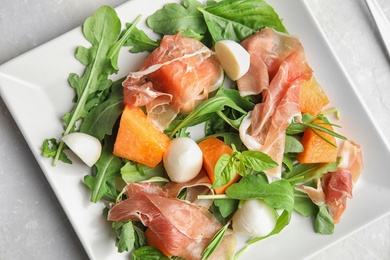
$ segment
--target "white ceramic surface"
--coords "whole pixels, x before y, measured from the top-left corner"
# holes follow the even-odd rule
[[[39,149],[42,139],[61,133],[59,117],[69,109],[68,97],[72,94],[65,81],[69,72],[79,72],[82,68],[73,57],[74,47],[85,43],[78,28],[70,32],[0,67],[0,93],[9,110],[1,103],[0,146],[0,186],[3,192],[0,201],[3,209],[0,214],[0,258],[5,259],[82,259],[86,256],[53,194],[51,187],[60,202],[89,256],[95,259],[115,259],[117,255],[108,226],[100,215],[102,206],[88,203],[88,192],[81,183],[81,178],[88,169],[80,165],[75,167],[63,166],[52,168],[50,162],[41,158]],[[341,110],[342,116],[343,133],[362,144],[365,152],[366,168],[341,224],[336,227],[336,233],[332,236],[320,236],[313,233],[309,221],[299,217],[281,234],[254,246],[241,259],[256,259],[260,253],[263,259],[301,259],[308,256],[317,259],[373,259],[389,259],[389,217],[379,218],[390,211],[390,178],[385,174],[390,162],[389,150],[381,139],[388,139],[390,130],[389,105],[386,101],[390,96],[388,86],[390,74],[389,64],[383,53],[363,4],[355,1],[306,1],[315,19],[316,23],[310,18],[302,1],[284,3],[274,0],[270,1],[285,20],[288,30],[302,39],[311,65],[318,79],[336,106]],[[59,21],[62,16],[66,16],[65,23],[69,26],[77,26],[100,5],[109,1],[99,1],[87,4],[76,1],[49,3],[50,7],[42,4],[26,4],[10,1],[0,13],[0,34],[0,49],[11,51],[1,53],[2,62],[18,55],[17,45],[26,50],[64,32],[55,26],[68,29],[52,22],[46,31],[38,20],[44,17]],[[124,21],[131,21],[141,11],[146,15],[154,10],[144,7],[140,0],[128,2],[118,10]],[[18,128],[23,135],[47,178],[47,182],[28,149]],[[24,41],[13,41],[14,38],[23,39],[23,35],[33,40],[27,48]],[[369,226],[344,239],[344,237],[363,225]],[[132,66],[122,59],[122,68],[127,71]],[[317,30],[317,21],[326,38]],[[29,24],[24,17],[35,18]],[[388,134],[380,136],[376,129]],[[390,6],[383,1],[383,5],[389,10]],[[23,13],[24,9],[29,10],[29,16]],[[73,18],[80,21],[75,24],[71,22]],[[11,27],[17,22],[19,26]],[[329,50],[326,41],[331,45]],[[30,28],[32,22],[36,25]]]

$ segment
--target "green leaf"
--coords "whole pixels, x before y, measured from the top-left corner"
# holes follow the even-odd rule
[[[119,40],[114,43],[110,48],[108,52],[107,57],[110,61],[111,59],[111,64],[116,71],[120,70],[117,64],[119,56],[120,51],[130,37],[132,32],[136,25],[139,21],[141,17],[142,16],[138,16],[134,22],[128,27],[127,27],[125,31],[122,35]]]
[[[215,42],[228,39],[240,42],[256,32],[266,27],[274,28],[276,31],[286,32],[286,30],[274,9],[264,1],[260,0],[224,0],[210,5],[200,10],[202,11],[205,20],[210,33]]]
[[[202,260],[207,259],[210,257],[220,244],[222,241],[228,227],[229,223],[225,225],[214,235],[209,244],[204,250],[202,253]]]
[[[72,110],[63,117],[65,124],[64,136],[76,129],[76,122],[83,118],[89,111],[87,108],[91,109],[94,105],[91,100],[102,101],[101,93],[105,91],[111,84],[108,76],[116,72],[116,68],[112,66],[112,62],[107,56],[109,50],[119,37],[121,28],[121,23],[114,9],[108,6],[102,6],[90,17],[86,19],[82,28],[84,36],[91,44],[91,48],[79,47],[76,51],[76,57],[80,62],[86,66],[84,73],[81,77],[71,74],[69,77],[69,83],[76,91],[76,96],[74,100],[76,103]],[[65,143],[60,142],[53,164],[56,165]]]
[[[285,155],[287,153],[299,153],[304,151],[304,148],[301,142],[294,137],[289,135],[286,135],[284,151]]]
[[[269,205],[275,209],[282,209],[286,210],[291,213],[294,207],[294,191],[292,185],[287,181],[282,179],[268,184],[266,177],[261,175],[249,175],[244,177],[237,183],[231,185],[226,191],[226,195],[230,198],[243,200],[254,199],[262,199]]]
[[[213,97],[205,101],[199,105],[188,115],[181,122],[177,124],[169,135],[170,138],[175,135],[175,133],[181,129],[181,128],[196,125],[200,123],[208,120],[215,112],[222,111],[225,107],[229,107],[234,109],[246,115],[246,111],[241,108],[231,99],[225,96],[220,97]]]
[[[47,158],[55,158],[57,153],[58,145],[58,143],[56,139],[54,138],[50,138],[52,139],[48,139],[44,140],[44,141],[41,148],[42,152],[42,155],[46,157]],[[58,158],[65,163],[73,164],[72,163],[72,162],[62,150],[61,153]]]
[[[121,222],[113,222],[112,225],[115,230],[117,234],[117,239],[118,237],[116,244],[119,253],[125,252],[130,252],[134,247],[135,239],[136,241],[135,231],[133,227],[133,223],[130,221],[125,223]]]
[[[170,259],[157,249],[153,247],[149,246],[144,246],[135,250],[132,254],[132,260],[168,260]]]
[[[122,160],[114,155],[113,154],[113,145],[114,141],[112,137],[106,137],[100,158],[96,163],[94,167],[94,175],[88,175],[84,177],[84,183],[91,189],[92,193],[90,201],[95,203],[104,197],[110,197],[114,202],[118,194],[113,185],[113,181],[115,177],[120,177],[120,170],[122,166]]]
[[[160,164],[153,168],[146,166],[143,165],[139,163],[131,162],[127,162],[120,170],[122,178],[126,183],[128,183],[144,181],[148,180],[154,177],[163,177],[164,175],[164,168],[162,164]]]
[[[282,230],[289,224],[294,206],[294,190],[291,184],[287,181],[282,179],[282,180],[275,181],[269,184],[266,177],[262,175],[249,175],[242,178],[241,181],[230,186],[226,191],[226,195],[230,198],[242,200],[257,199],[261,199],[270,206],[276,210],[283,210],[280,216],[278,216],[276,225],[272,232],[266,236],[254,238],[248,241],[247,244],[251,244],[261,240],[272,235],[278,234]]]
[[[335,225],[332,217],[329,213],[327,207],[325,206],[320,206],[319,209],[319,211],[316,218],[315,223],[314,229],[316,233],[325,234],[333,234]]]
[[[218,188],[223,186],[229,183],[233,178],[236,173],[236,170],[234,166],[234,159],[228,154],[223,154],[218,160],[215,166],[214,172],[215,176],[215,180],[213,184],[212,185],[212,189]]]
[[[254,170],[260,172],[277,167],[278,165],[270,156],[262,152],[258,151],[243,151],[239,157],[239,160],[243,162],[246,167]]]
[[[91,135],[97,137],[101,142],[105,135],[111,135],[113,130],[114,126],[122,112],[124,106],[123,101],[123,89],[121,81],[113,82],[113,86],[111,87],[112,91],[108,96],[107,100],[103,102],[98,106],[96,106],[88,113],[84,119],[83,123],[80,128],[80,131]]]
[[[318,206],[313,203],[309,196],[305,193],[295,190],[294,193],[294,210],[300,214],[306,217],[313,215],[318,212]]]
[[[157,11],[152,15],[148,17],[147,21],[147,25],[151,28],[157,33],[164,35],[172,35],[177,33],[180,31],[190,31],[186,34],[196,35],[198,39],[203,35],[204,35],[207,29],[201,12],[196,8],[201,6],[201,2],[194,0],[184,0],[182,5],[175,3],[171,3],[167,4],[161,9]]]
[[[335,163],[326,163],[304,164],[298,164],[293,167],[292,171],[283,174],[283,178],[287,180],[293,184],[298,183],[304,183],[311,180],[321,178],[323,174],[330,172],[336,171],[337,169],[338,162],[333,162]]]
[[[149,51],[150,52],[157,48],[159,45],[159,41],[155,41],[149,38],[146,33],[141,30],[137,29],[139,28],[134,27],[129,37],[125,43],[124,46],[131,46],[130,52],[133,53],[137,53],[145,51]],[[126,24],[126,28],[127,26],[128,28],[133,25],[131,24]]]
[[[225,218],[234,213],[238,206],[238,200],[230,199],[215,199],[214,201],[214,205],[216,206],[221,214],[221,216]]]
[[[303,114],[302,117],[301,122],[297,122],[295,121],[290,124],[287,129],[286,132],[287,135],[294,135],[302,133],[308,128],[307,123],[310,123],[317,118],[309,114]]]

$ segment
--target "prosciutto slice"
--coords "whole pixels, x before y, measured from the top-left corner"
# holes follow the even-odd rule
[[[248,52],[250,55],[250,67],[247,73],[237,81],[238,88],[242,96],[257,95],[261,93],[265,89],[267,89],[269,84],[279,69],[282,62],[297,48],[301,45],[300,41],[296,38],[283,33],[280,33],[270,28],[265,28],[252,36],[244,40],[241,44]]]
[[[269,37],[268,41],[272,41],[271,47],[267,48],[260,46],[256,49],[256,45],[247,43],[245,44],[251,47],[252,54],[256,51],[261,54],[254,55],[263,60],[255,64],[264,64],[260,66],[255,66],[256,70],[250,68],[248,74],[253,74],[260,73],[262,76],[254,76],[246,75],[250,80],[244,80],[245,84],[238,82],[239,89],[256,89],[259,84],[264,86],[260,89],[263,98],[262,103],[257,104],[254,108],[248,119],[251,123],[243,124],[240,128],[240,133],[241,139],[248,149],[259,150],[268,154],[277,162],[279,166],[266,172],[270,182],[281,178],[282,161],[283,157],[285,137],[285,131],[293,118],[301,116],[299,102],[300,88],[304,81],[308,80],[312,75],[312,71],[308,65],[305,56],[303,48],[299,41],[294,37],[279,33],[271,29],[264,29],[257,34],[261,34],[260,43],[265,41],[264,37]],[[256,33],[255,35],[247,39],[248,43],[252,40],[257,44],[259,37]],[[282,46],[277,46],[280,44],[285,44]],[[264,73],[268,75],[263,77]],[[264,30],[267,32],[263,35]]]
[[[203,100],[207,98],[209,92],[219,86],[223,73],[221,66],[214,56],[214,53],[199,41],[187,37],[183,37],[179,34],[164,36],[159,47],[150,54],[145,60],[139,71],[129,73],[126,79],[123,83],[124,91],[124,103],[130,107],[139,106],[146,106],[149,120],[159,128],[163,130],[175,117],[180,112],[186,113],[192,110],[196,105],[198,100]]]
[[[341,216],[344,212],[346,208],[347,204],[347,199],[352,197],[353,184],[351,171],[343,169],[339,169],[335,172],[329,173],[323,176],[322,181],[323,188],[325,196],[325,202],[328,207],[329,212],[333,219],[335,223],[339,223]]]
[[[148,183],[131,183],[126,188],[127,199],[120,202],[111,208],[108,215],[108,220],[125,222],[129,220],[136,221],[141,221],[159,240],[164,242],[165,249],[172,255],[181,257],[189,260],[194,259],[201,259],[201,254],[217,231],[221,228],[221,225],[214,220],[212,216],[205,207],[200,207],[175,198],[171,198],[165,190],[154,184]],[[229,234],[222,242],[221,248],[231,248],[230,251],[219,250],[214,259],[229,259],[233,249],[234,253],[236,241],[233,234]]]
[[[167,191],[169,196],[175,198],[180,194],[180,192],[186,189],[186,200],[192,203],[206,207],[210,207],[213,202],[212,200],[201,199],[201,200],[197,199],[198,195],[209,195],[214,194],[213,189],[211,189],[212,184],[205,171],[202,169],[200,173],[196,177],[191,180],[187,182],[181,183],[171,182],[167,183],[164,187]]]
[[[354,183],[356,183],[360,176],[362,170],[364,166],[362,151],[361,146],[352,141],[348,140],[347,140],[343,142],[343,143],[340,150],[339,149],[338,155],[341,159],[340,161],[339,168],[349,170],[352,174],[352,178]]]
[[[339,223],[341,217],[347,206],[347,200],[352,197],[353,188],[360,175],[364,164],[360,145],[359,145],[352,141],[346,140],[341,145],[338,155],[341,159],[337,171],[325,174],[322,178],[317,180],[317,188],[308,187],[303,185],[298,187],[299,190],[306,192],[313,202],[318,205],[326,204],[335,223]]]

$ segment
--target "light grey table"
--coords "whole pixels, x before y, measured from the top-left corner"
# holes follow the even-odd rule
[[[63,211],[4,103],[0,97],[0,259],[86,259],[87,257]],[[390,141],[390,62],[385,56],[373,23],[363,0],[306,0],[344,68],[363,97],[367,106],[375,117],[386,138]],[[125,0],[56,0],[52,1],[36,0],[32,1],[10,0],[0,0],[0,64],[13,58],[78,26],[102,4],[118,5]],[[387,215],[316,255],[313,259],[390,259],[390,216]],[[390,0],[378,0],[387,15],[390,19]]]

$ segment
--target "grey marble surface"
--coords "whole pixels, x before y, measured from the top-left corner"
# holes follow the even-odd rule
[[[2,99],[0,98],[0,218],[0,259],[88,259],[76,235],[25,141]],[[367,107],[375,117],[386,138],[390,141],[390,63],[379,40],[375,27],[363,0],[306,0],[310,8],[344,68],[366,103]],[[122,0],[90,0],[86,1],[74,0],[55,0],[51,1],[37,0],[0,0],[0,64],[5,62],[78,26],[102,4],[108,4],[115,6],[126,1]],[[390,259],[390,216],[387,215],[319,253],[312,259]],[[378,0],[386,15],[390,18],[390,0]]]

